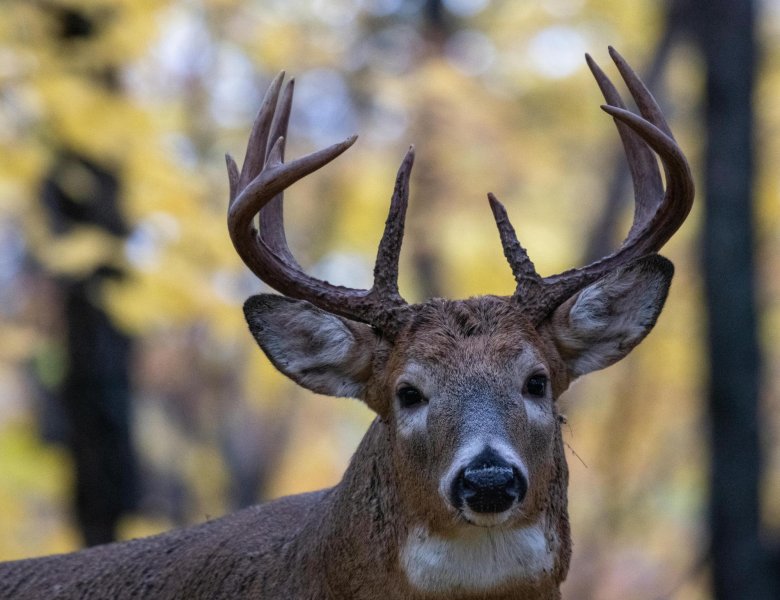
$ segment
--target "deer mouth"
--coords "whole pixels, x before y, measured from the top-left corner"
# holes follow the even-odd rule
[[[503,525],[509,521],[513,515],[514,511],[510,509],[499,513],[475,513],[467,509],[458,509],[458,518],[470,526],[485,528],[491,528]]]

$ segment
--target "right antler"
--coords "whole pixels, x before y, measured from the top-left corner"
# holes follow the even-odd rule
[[[287,296],[306,300],[326,311],[369,324],[387,327],[394,309],[407,305],[397,290],[398,264],[408,198],[409,180],[414,157],[413,147],[408,151],[399,169],[386,225],[379,247],[374,273],[374,284],[370,290],[346,288],[306,275],[291,254],[284,234],[282,210],[283,190],[305,176],[333,160],[353,144],[357,136],[287,163],[283,162],[284,145],[295,81],[290,80],[279,98],[284,73],[280,73],[271,84],[253,126],[241,173],[230,155],[226,157],[230,183],[230,204],[228,214],[228,228],[235,248],[247,266],[264,282]],[[253,227],[256,214],[259,220],[259,228]]]
[[[619,54],[610,46],[609,51],[641,113],[641,117],[626,110],[619,94],[612,83],[590,57],[586,55],[587,62],[607,102],[601,109],[614,117],[627,156],[635,194],[635,209],[632,227],[618,250],[612,254],[586,266],[543,278],[536,271],[526,252],[519,243],[503,206],[491,193],[489,198],[507,259],[517,283],[517,288],[511,299],[521,303],[532,320],[539,322],[571,295],[618,266],[645,255],[657,252],[683,223],[691,208],[694,195],[694,188],[689,166],[682,151],[676,142],[655,100],[636,74]],[[663,163],[667,186],[664,192],[652,147]]]

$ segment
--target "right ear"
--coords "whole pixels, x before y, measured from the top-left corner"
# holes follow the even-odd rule
[[[244,313],[251,332],[260,346],[277,369],[302,386],[317,393],[333,396],[363,398],[367,382],[370,376],[376,337],[370,326],[345,319],[321,310],[308,302],[271,294],[251,296],[244,304]]]

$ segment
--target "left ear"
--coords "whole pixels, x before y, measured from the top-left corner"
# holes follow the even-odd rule
[[[663,257],[653,254],[635,260],[618,268],[575,294],[556,309],[548,321],[542,327],[548,329],[568,369],[570,380],[592,371],[610,366],[628,354],[652,329],[665,302],[674,270],[672,263]]]

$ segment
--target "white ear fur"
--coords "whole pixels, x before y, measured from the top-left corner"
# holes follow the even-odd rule
[[[244,303],[244,313],[251,332],[260,346],[277,369],[304,387],[318,393],[334,396],[362,397],[370,372],[373,349],[372,343],[374,336],[369,326],[347,320],[321,310],[307,302],[270,294],[252,296]]]
[[[554,341],[567,365],[571,380],[586,373],[607,367],[625,357],[652,329],[664,304],[673,274],[673,263],[658,255],[648,255],[618,268],[580,291],[557,308],[549,322]]]

